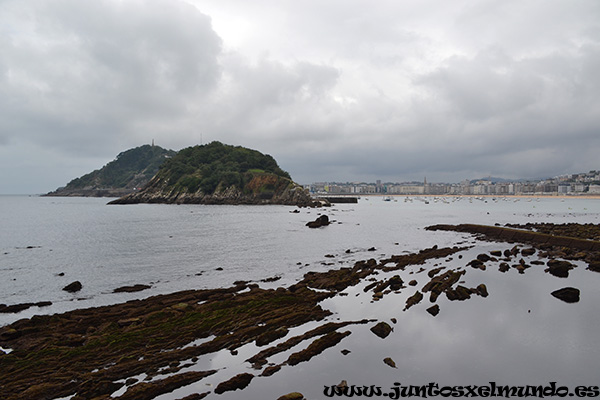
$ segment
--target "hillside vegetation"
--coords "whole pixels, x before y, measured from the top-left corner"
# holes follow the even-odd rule
[[[122,195],[130,192],[147,184],[158,171],[160,166],[167,160],[175,155],[175,151],[151,145],[144,145],[120,153],[115,159],[99,169],[70,181],[66,186],[48,194],[58,196],[96,196],[111,195],[115,193]]]
[[[290,175],[279,167],[273,157],[245,147],[227,145],[217,141],[204,145],[200,145],[183,149],[162,164],[156,175],[141,191],[111,202],[115,204],[148,203],[188,203],[211,204],[291,204],[306,205],[311,202],[310,196],[299,186],[292,181]]]
[[[225,145],[219,142],[213,142],[203,146],[196,146],[183,149],[174,157],[163,164],[160,169],[157,178],[166,180],[168,185],[173,187],[176,191],[195,192],[200,191],[206,195],[212,194],[220,188],[224,189],[233,186],[240,189],[244,188],[256,175],[272,174],[291,181],[289,174],[281,169],[273,158],[269,155],[265,155],[257,151],[242,147]]]

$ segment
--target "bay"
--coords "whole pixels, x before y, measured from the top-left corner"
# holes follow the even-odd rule
[[[2,325],[37,314],[45,314],[114,303],[187,289],[226,287],[239,280],[254,281],[265,287],[287,286],[301,279],[304,273],[354,265],[355,261],[417,251],[426,247],[466,244],[476,247],[464,252],[462,262],[455,258],[444,263],[449,267],[463,265],[479,252],[509,248],[508,244],[482,243],[463,233],[424,231],[427,225],[464,223],[495,224],[538,222],[599,224],[600,200],[585,198],[455,198],[393,197],[391,202],[375,196],[361,198],[358,204],[341,204],[325,209],[299,209],[283,206],[245,206],[155,205],[106,206],[107,199],[0,196],[0,275],[0,303],[11,304],[52,300],[52,307],[33,307],[20,313],[0,315]],[[389,321],[397,318],[393,334],[384,341],[370,333],[367,326],[353,326],[351,335],[339,345],[352,350],[348,357],[331,348],[305,366],[284,369],[267,382],[252,383],[245,391],[232,393],[228,398],[274,398],[297,389],[310,398],[323,398],[323,387],[347,380],[351,384],[391,386],[396,382],[418,385],[434,381],[451,385],[482,384],[492,380],[514,385],[559,381],[569,385],[595,385],[599,351],[594,340],[600,321],[595,315],[600,276],[579,265],[567,282],[582,289],[582,301],[575,305],[563,303],[548,296],[565,282],[538,269],[522,276],[494,271],[469,271],[467,284],[486,283],[491,297],[455,304],[441,303],[442,312],[436,319],[424,312],[425,303],[401,312],[409,291],[372,303],[360,295],[364,284],[347,290],[347,296],[326,300],[322,306],[335,312],[332,319],[348,320],[366,317]],[[250,344],[241,348],[239,357],[221,353],[199,363],[228,370],[223,376],[249,369],[240,360],[257,349]],[[321,229],[309,229],[304,225],[324,212],[334,223]],[[152,285],[151,289],[135,293],[113,293],[114,288],[135,284]],[[161,398],[175,399],[202,389],[193,385]],[[61,289],[76,279],[83,283],[83,290],[73,295]],[[381,362],[388,355],[397,361],[398,369],[391,368]],[[267,283],[260,280],[279,276],[277,282]],[[436,260],[424,266],[431,269]]]

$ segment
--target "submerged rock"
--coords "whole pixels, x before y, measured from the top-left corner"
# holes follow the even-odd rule
[[[566,287],[555,291],[550,294],[559,299],[568,303],[577,303],[580,299],[580,293],[579,289],[571,287]]]

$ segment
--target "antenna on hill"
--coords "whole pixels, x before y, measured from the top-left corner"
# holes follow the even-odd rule
[[[154,147],[154,139],[152,139],[152,147]]]

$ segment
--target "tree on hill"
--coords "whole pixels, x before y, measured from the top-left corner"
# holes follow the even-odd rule
[[[175,156],[164,163],[160,168],[157,177],[166,180],[168,185],[180,191],[195,192],[200,190],[205,194],[213,194],[219,186],[225,188],[233,186],[242,189],[255,174],[273,174],[291,181],[290,175],[279,167],[276,161],[269,155],[262,154],[258,151],[238,146],[225,145],[217,141],[206,144],[183,149]]]

